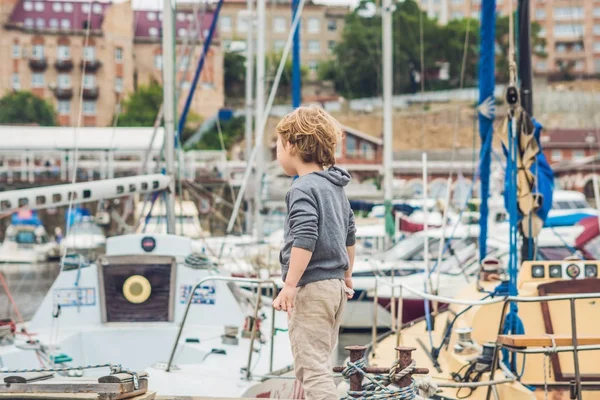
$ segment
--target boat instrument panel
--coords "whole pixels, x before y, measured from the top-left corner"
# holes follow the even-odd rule
[[[596,260],[564,260],[560,261],[528,261],[523,263],[520,270],[518,281],[519,288],[525,283],[544,283],[562,280],[598,279],[598,272],[600,268],[600,261]]]

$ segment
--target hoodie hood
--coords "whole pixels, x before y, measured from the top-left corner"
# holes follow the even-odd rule
[[[344,187],[350,182],[351,176],[347,171],[335,166],[333,166],[328,169],[320,172],[314,173],[328,180],[332,183],[338,186]]]

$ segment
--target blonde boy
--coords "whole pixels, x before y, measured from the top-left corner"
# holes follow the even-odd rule
[[[352,297],[352,269],[354,261],[355,230],[354,217],[344,190],[350,179],[350,174],[335,166],[335,152],[337,141],[341,139],[341,127],[334,118],[319,107],[300,107],[282,119],[276,128],[278,136],[277,149],[277,159],[288,176],[298,176],[286,194],[286,203],[288,212],[284,229],[284,245],[279,256],[285,284],[273,304],[276,309],[288,312],[290,339],[295,362],[295,375],[302,384],[307,400],[333,400],[337,397],[329,363],[330,355],[336,343],[342,316],[347,299]]]

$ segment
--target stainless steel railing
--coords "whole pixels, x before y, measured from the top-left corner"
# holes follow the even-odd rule
[[[184,328],[186,323],[189,311],[191,306],[194,293],[204,283],[210,281],[218,281],[249,284],[258,286],[256,304],[254,311],[254,323],[252,328],[251,335],[250,346],[246,371],[246,378],[250,380],[251,374],[251,366],[254,349],[254,343],[256,339],[256,322],[260,308],[262,293],[262,285],[266,284],[273,287],[274,299],[277,294],[277,285],[273,280],[267,279],[237,278],[231,277],[213,276],[211,277],[206,277],[197,282],[191,291],[180,327],[170,355],[166,371],[170,372],[176,351]],[[275,326],[275,310],[273,307],[271,318],[271,339],[270,350],[269,373],[270,375],[273,371],[274,343],[274,337],[276,333]]]

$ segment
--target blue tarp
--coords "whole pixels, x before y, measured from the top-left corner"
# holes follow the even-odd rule
[[[13,214],[12,213],[11,222],[12,225],[27,225],[38,226],[42,225],[40,220],[39,220],[37,212],[33,210],[22,210],[18,212]]]
[[[84,218],[84,217],[88,217],[91,215],[88,209],[82,208],[76,207],[78,208],[73,208],[70,213],[67,213],[66,218],[65,216],[67,226],[69,227],[73,225],[73,223],[77,222],[81,222]]]
[[[479,241],[480,260],[484,259],[487,253],[486,246],[488,217],[489,211],[488,202],[490,181],[491,151],[491,145],[493,133],[494,110],[495,100],[494,96],[495,78],[495,36],[496,14],[496,0],[485,0],[481,6],[481,15],[480,34],[481,32],[479,71],[479,103],[480,107],[479,118],[479,131],[481,140],[480,163],[479,169],[481,185],[480,225],[481,227]]]

